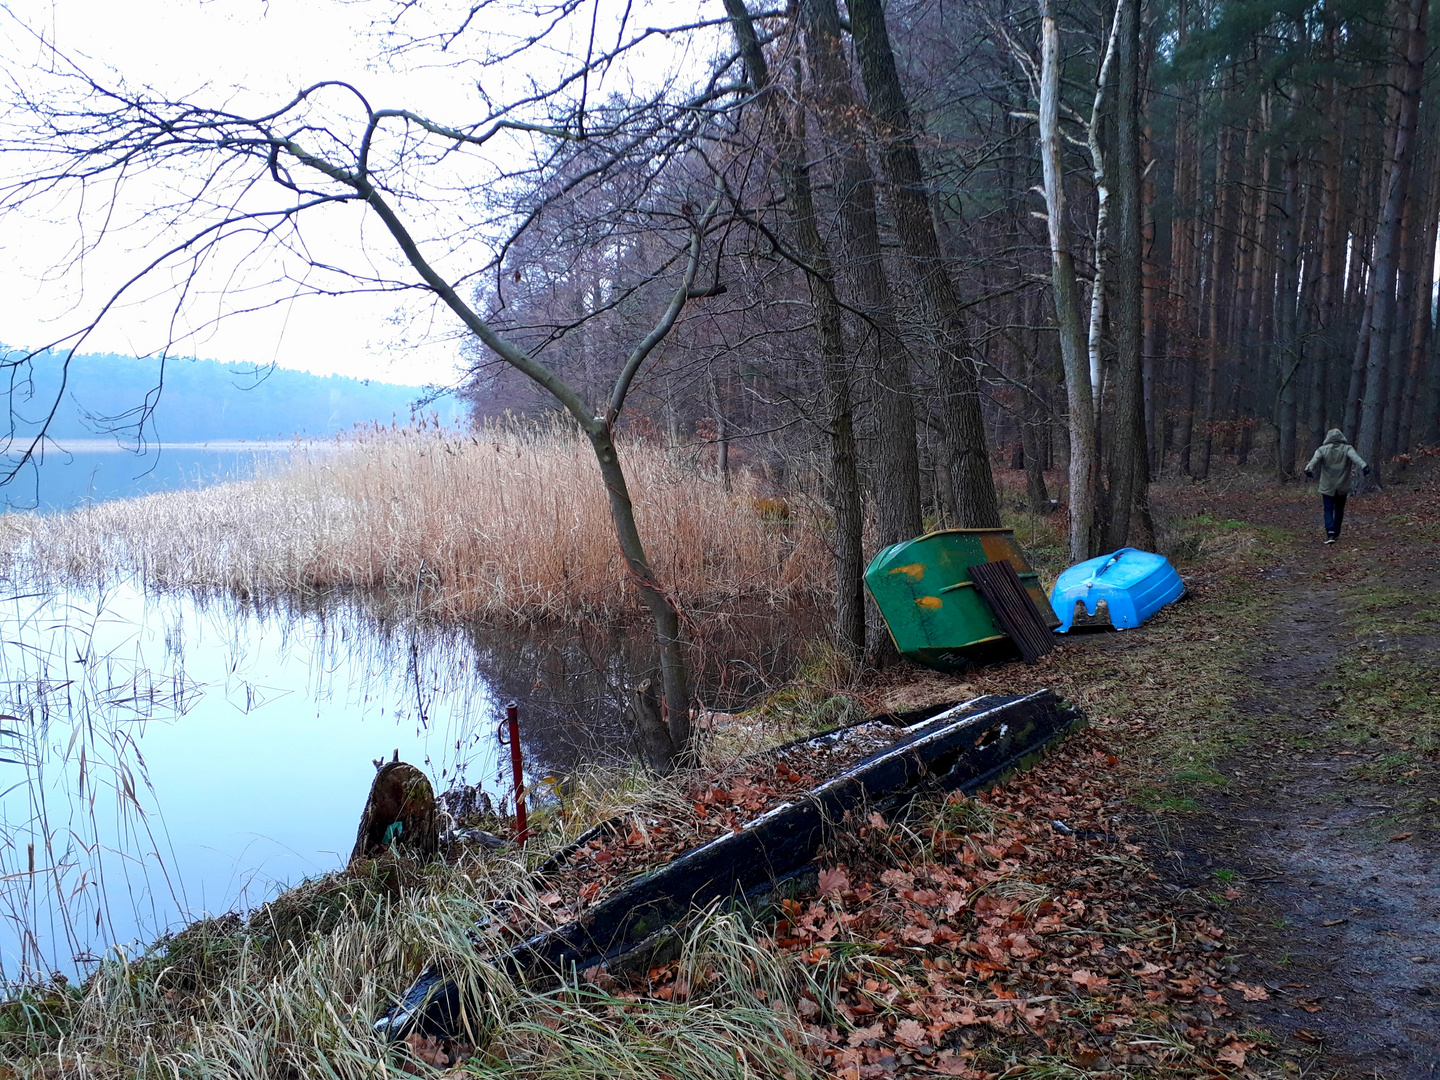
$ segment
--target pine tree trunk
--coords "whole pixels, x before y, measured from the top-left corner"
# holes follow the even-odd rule
[[[1424,228],[1418,247],[1420,261],[1415,294],[1416,298],[1405,366],[1405,387],[1400,406],[1400,417],[1396,443],[1397,453],[1408,454],[1414,449],[1414,422],[1417,404],[1425,395],[1425,362],[1433,331],[1432,297],[1436,271],[1435,254],[1437,239],[1437,226],[1440,222],[1440,130],[1440,110],[1433,110],[1427,125],[1430,146],[1426,175],[1427,181],[1422,213]]]
[[[1395,454],[1404,386],[1404,377],[1410,344],[1416,271],[1415,266],[1419,259],[1418,244],[1423,229],[1417,230],[1414,220],[1418,211],[1419,184],[1415,182],[1413,197],[1407,197],[1403,211],[1399,244],[1400,250],[1396,279],[1396,299],[1387,370],[1390,374],[1387,401],[1384,408],[1379,457],[1386,461]]]
[[[1321,262],[1317,304],[1317,329],[1308,420],[1312,439],[1319,437],[1331,426],[1328,419],[1332,411],[1328,398],[1329,374],[1339,354],[1337,335],[1338,300],[1343,300],[1344,240],[1340,226],[1341,209],[1341,167],[1344,133],[1339,80],[1332,78],[1327,81],[1328,102],[1323,151],[1321,221]],[[1335,29],[1332,22],[1326,30],[1327,57],[1333,64]]]
[[[1369,478],[1362,477],[1357,491],[1380,486],[1379,462],[1382,449],[1383,413],[1387,398],[1389,348],[1395,310],[1395,282],[1401,226],[1407,193],[1425,55],[1428,0],[1403,0],[1399,6],[1406,30],[1400,43],[1404,51],[1403,76],[1401,80],[1393,151],[1387,167],[1385,188],[1377,232],[1375,267],[1371,285],[1374,303],[1356,450],[1372,465]]]
[[[1140,109],[1140,33],[1136,5],[1128,0],[1120,0],[1116,65],[1116,129],[1115,180],[1117,200],[1114,273],[1116,291],[1112,327],[1116,342],[1115,421],[1109,451],[1110,506],[1105,550],[1122,547],[1129,543],[1132,519],[1138,506],[1145,502],[1148,460],[1143,392],[1143,274]]]
[[[1300,344],[1297,332],[1300,212],[1299,171],[1298,149],[1293,144],[1283,147],[1282,186],[1284,198],[1281,225],[1281,259],[1276,301],[1278,383],[1275,419],[1277,434],[1277,474],[1282,483],[1294,477],[1296,451],[1296,390],[1300,359]]]
[[[1194,475],[1203,479],[1209,475],[1213,443],[1213,428],[1215,423],[1221,346],[1221,315],[1225,293],[1222,284],[1225,268],[1233,263],[1234,231],[1230,221],[1229,207],[1233,188],[1229,181],[1233,141],[1227,128],[1218,133],[1214,192],[1212,200],[1213,214],[1206,341],[1206,376],[1200,461]]]

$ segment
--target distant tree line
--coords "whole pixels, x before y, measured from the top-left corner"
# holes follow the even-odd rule
[[[78,354],[70,359],[70,382],[46,434],[56,440],[108,437],[151,443],[227,440],[286,440],[295,436],[324,437],[372,422],[409,424],[415,404],[425,399],[425,389],[337,376],[316,376],[288,369],[172,357],[161,367],[159,361],[106,353]],[[59,387],[62,354],[49,352],[34,356],[26,366],[15,369],[12,411],[18,436],[23,439],[44,420]]]

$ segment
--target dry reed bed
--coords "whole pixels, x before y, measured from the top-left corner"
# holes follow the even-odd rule
[[[505,425],[464,436],[431,428],[369,431],[343,438],[331,447],[296,451],[287,467],[251,481],[95,505],[54,517],[12,514],[0,517],[9,575],[95,580],[132,569],[155,587],[234,591],[243,595],[322,590],[339,586],[420,596],[428,614],[444,618],[477,617],[493,621],[627,617],[638,610],[638,599],[618,549],[604,488],[588,442],[561,428]],[[823,600],[830,581],[821,524],[769,497],[755,477],[737,474],[733,493],[681,453],[633,440],[620,446],[640,527],[657,574],[685,608],[712,609],[741,604],[785,605]]]

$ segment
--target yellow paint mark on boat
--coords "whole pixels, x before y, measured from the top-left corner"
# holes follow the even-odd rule
[[[925,571],[925,565],[922,563],[914,563],[890,569],[889,574],[896,574],[903,573],[910,577],[912,581],[918,582],[923,578]]]
[[[925,596],[916,599],[915,603],[919,606],[928,610],[932,610],[939,609],[942,605],[942,601],[939,597],[931,596]]]

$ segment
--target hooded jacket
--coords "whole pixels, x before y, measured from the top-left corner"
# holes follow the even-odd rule
[[[1346,440],[1341,430],[1337,428],[1329,430],[1323,443],[1315,452],[1305,470],[1308,474],[1319,467],[1319,492],[1323,495],[1331,496],[1350,493],[1355,469],[1364,470],[1368,465]]]

